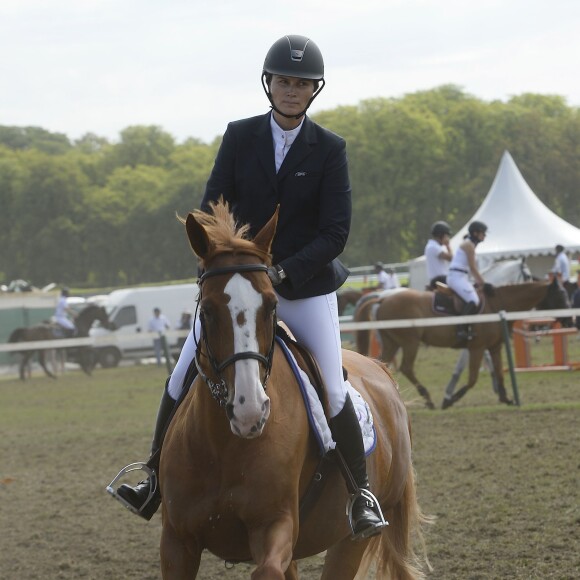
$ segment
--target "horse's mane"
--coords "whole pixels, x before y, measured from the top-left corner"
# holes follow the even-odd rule
[[[250,228],[249,224],[239,224],[230,210],[229,204],[220,197],[219,202],[210,202],[210,213],[195,209],[192,213],[197,222],[205,228],[212,245],[212,250],[205,260],[207,261],[221,253],[245,254],[249,253],[257,256],[265,262],[270,264],[271,256],[256,246],[254,242],[248,238]],[[179,221],[184,224],[186,220],[177,215]]]

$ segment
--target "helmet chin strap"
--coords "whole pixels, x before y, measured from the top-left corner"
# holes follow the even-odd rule
[[[476,246],[482,241],[472,235],[470,235],[469,238],[472,242]]]
[[[274,103],[270,92],[265,81],[266,74],[263,74],[261,79],[264,90],[273,110],[283,117],[291,119],[300,119],[307,111],[313,101],[323,89],[325,85],[325,80],[321,78],[321,85],[313,95],[308,102],[306,107],[303,111],[298,114],[294,115],[289,115],[284,113],[277,108]]]

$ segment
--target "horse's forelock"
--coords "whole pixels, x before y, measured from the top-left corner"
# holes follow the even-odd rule
[[[212,214],[195,209],[192,213],[197,222],[204,227],[209,238],[212,242],[212,249],[202,262],[202,267],[220,254],[228,253],[241,254],[254,254],[263,262],[271,264],[271,256],[258,248],[254,242],[247,237],[251,226],[247,224],[239,224],[230,210],[227,202],[211,203]]]

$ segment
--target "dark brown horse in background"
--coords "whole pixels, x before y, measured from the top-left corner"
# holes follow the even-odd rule
[[[164,580],[189,580],[196,577],[204,548],[228,562],[247,561],[255,564],[252,580],[297,580],[297,560],[326,551],[323,580],[349,580],[374,562],[379,578],[421,579],[411,540],[413,535],[421,536],[421,514],[416,497],[409,418],[395,382],[385,366],[353,352],[344,351],[344,362],[351,384],[363,395],[372,410],[378,445],[366,460],[372,487],[390,524],[378,536],[358,542],[351,541],[345,510],[348,493],[343,478],[333,462],[322,492],[305,514],[299,508],[316,473],[320,458],[295,375],[274,337],[277,298],[265,269],[271,262],[269,252],[277,221],[277,212],[252,241],[246,239],[246,227],[239,229],[226,204],[213,207],[215,215],[197,212],[187,215],[186,228],[192,249],[201,259],[205,272],[200,282],[199,310],[204,329],[199,340],[197,363],[200,372],[169,425],[161,456],[159,480],[162,497],[161,565]]]
[[[459,400],[476,383],[484,351],[489,349],[498,383],[498,394],[500,403],[512,404],[506,393],[504,384],[501,352],[503,338],[501,322],[474,324],[475,337],[467,342],[457,340],[456,325],[432,326],[420,326],[408,328],[379,329],[382,345],[382,359],[388,361],[392,359],[398,350],[402,348],[402,359],[399,369],[418,390],[429,408],[434,408],[429,392],[415,374],[414,366],[420,344],[423,343],[431,346],[461,349],[468,348],[470,353],[468,383],[454,394],[451,404]],[[567,294],[557,281],[538,281],[495,287],[492,296],[481,296],[484,306],[481,314],[520,311],[526,311],[541,305],[541,309],[558,309],[569,308]],[[380,321],[429,318],[440,316],[433,311],[434,293],[410,289],[381,299],[377,306],[375,318]]]
[[[363,295],[362,291],[352,288],[346,288],[342,289],[337,293],[338,311],[339,315],[343,315],[345,310],[349,306],[355,306],[357,302]]]
[[[64,338],[58,325],[51,323],[43,323],[30,327],[23,327],[13,330],[8,340],[9,343],[55,340]],[[75,324],[77,331],[76,338],[88,337],[90,329],[95,321],[99,321],[102,326],[110,330],[114,330],[114,326],[109,322],[107,313],[104,307],[89,303],[78,315],[75,319]],[[19,372],[21,380],[26,380],[26,368],[33,355],[38,351],[38,361],[47,376],[57,378],[46,366],[46,350],[41,349],[37,351],[27,350],[20,352],[21,358],[19,366]],[[84,372],[90,376],[95,363],[92,348],[84,346],[66,349],[72,353]]]

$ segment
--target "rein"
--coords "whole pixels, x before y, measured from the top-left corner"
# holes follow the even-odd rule
[[[220,363],[214,355],[208,341],[203,314],[201,312],[199,317],[202,331],[202,338],[210,365],[218,378],[217,382],[212,380],[203,372],[199,359],[202,350],[197,348],[194,360],[199,374],[207,385],[212,396],[220,406],[225,407],[228,399],[228,390],[225,380],[222,376],[222,372],[229,366],[240,360],[256,360],[265,367],[265,377],[262,384],[265,391],[271,372],[275,342],[276,316],[273,317],[273,326],[272,339],[269,351],[266,356],[258,352],[248,351],[233,354]],[[197,305],[198,309],[202,298],[203,283],[209,278],[222,275],[252,272],[262,272],[267,273],[268,267],[263,264],[241,264],[233,266],[228,266],[205,271],[199,278],[198,283],[200,290]]]

